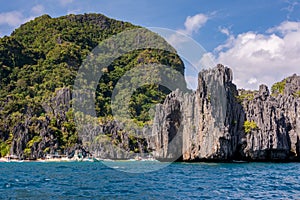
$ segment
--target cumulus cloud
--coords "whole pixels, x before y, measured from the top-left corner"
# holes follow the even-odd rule
[[[185,21],[184,24],[185,29],[180,29],[176,31],[179,33],[171,35],[168,39],[167,37],[167,39],[170,44],[176,47],[177,46],[187,41],[185,39],[182,35],[187,35],[192,36],[193,33],[197,33],[205,24],[209,19],[209,16],[201,13],[200,13],[193,16],[188,16]]]
[[[284,21],[286,22],[281,23],[279,26],[271,28],[266,31],[269,33],[278,32],[284,35],[285,35],[291,32],[296,32],[300,30],[300,23],[298,22],[288,21]]]
[[[261,34],[253,32],[242,33],[236,36],[230,35],[226,42],[215,49],[214,58],[217,62],[227,65],[233,69],[235,77],[234,82],[240,87],[248,89],[257,89],[259,85],[263,83],[271,86],[274,82],[282,80],[283,78],[296,73],[300,74],[300,22],[294,22],[286,21],[275,27],[270,28],[265,34]]]
[[[12,27],[15,27],[22,23],[24,18],[22,13],[18,11],[10,11],[12,12],[8,12],[0,13],[0,24],[3,25],[8,25]]]
[[[231,34],[229,29],[227,28],[220,28],[219,26],[219,31],[223,34],[224,34],[228,37],[227,41],[223,44],[222,44],[215,48],[215,51],[218,52],[222,51],[224,49],[230,48],[233,44],[235,39],[234,35]]]
[[[189,64],[185,63],[188,67],[186,67],[185,73],[185,77],[187,82],[190,89],[196,89],[197,83],[197,75],[200,70],[209,63],[209,57],[205,55],[206,52],[202,46],[194,41],[191,37],[201,29],[206,23],[210,18],[210,16],[201,13],[195,14],[197,15],[187,17],[184,23],[184,29],[180,29],[175,33],[172,34],[165,38],[169,44],[170,44],[176,49],[180,56],[186,59],[190,62]]]
[[[169,44],[171,44],[176,50],[178,54],[183,60],[185,64],[185,74],[186,80],[190,89],[196,89],[197,84],[197,80],[198,74],[201,69],[208,68],[216,65],[214,62],[213,58],[211,53],[207,53],[205,49],[198,43],[190,37],[186,35],[176,32],[178,33],[173,33],[166,37],[165,38]]]
[[[13,11],[0,13],[0,25],[4,25],[9,27],[11,28],[7,28],[8,30],[16,28],[22,24],[31,20],[40,15],[44,13],[45,8],[41,5],[35,5],[35,6],[31,8],[29,14],[31,15],[27,15],[22,12],[17,10]],[[2,34],[0,34],[1,38],[3,35],[3,32],[7,33],[9,31],[5,30],[6,31],[0,30],[0,31]]]
[[[193,16],[188,16],[184,24],[185,28],[184,33],[191,35],[192,33],[196,32],[206,23],[209,18],[207,15],[200,13]]]

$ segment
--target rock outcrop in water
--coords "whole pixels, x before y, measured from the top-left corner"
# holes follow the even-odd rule
[[[155,155],[158,159],[165,160],[199,161],[204,160],[210,161],[248,160],[259,161],[278,160],[282,161],[295,160],[299,159],[300,147],[299,139],[300,131],[300,113],[298,109],[300,99],[297,95],[300,89],[300,77],[295,75],[287,79],[283,95],[272,96],[266,86],[261,85],[258,92],[253,92],[247,95],[243,94],[239,95],[235,85],[232,82],[232,70],[219,64],[216,68],[204,71],[199,73],[197,91],[191,94],[184,94],[178,90],[170,94],[162,105],[157,106],[152,133],[153,137],[151,145],[155,147]]]
[[[300,98],[296,95],[300,88],[300,77],[295,75],[286,79],[286,83],[283,95],[274,96],[270,95],[268,88],[264,85],[261,85],[257,94],[254,94],[254,98],[243,102],[243,106],[246,116],[246,120],[255,122],[258,127],[245,134],[244,139],[243,149],[241,149],[241,154],[245,159],[256,160],[294,160],[300,158],[300,145],[299,141],[300,131],[300,112],[299,108],[300,102]]]

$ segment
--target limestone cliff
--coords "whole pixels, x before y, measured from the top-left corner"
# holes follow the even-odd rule
[[[300,146],[299,142],[300,130],[300,110],[299,112],[300,99],[296,94],[300,89],[300,77],[295,75],[286,79],[286,83],[284,93],[272,97],[266,85],[261,85],[257,94],[255,94],[253,99],[247,99],[242,103],[246,114],[246,120],[255,122],[258,127],[243,135],[244,143],[244,147],[242,150],[242,155],[245,159],[256,160],[294,160],[300,158]]]
[[[13,127],[11,136],[12,136],[11,140],[10,155],[14,155],[20,158],[27,158],[34,159],[44,157],[48,153],[56,153],[64,143],[60,139],[65,132],[66,127],[64,126],[68,121],[66,114],[70,108],[71,92],[69,88],[62,88],[57,90],[54,96],[50,98],[46,101],[41,109],[47,115],[38,117],[35,116],[35,112],[32,108],[28,107],[24,115],[20,118],[18,123]],[[78,141],[74,141],[74,143],[78,143]]]
[[[152,141],[155,148],[155,156],[159,159],[194,161],[206,160],[223,161],[227,161],[236,159],[243,160],[294,160],[299,158],[299,145],[300,123],[299,119],[300,115],[298,108],[299,102],[299,98],[296,94],[300,89],[300,77],[295,75],[287,79],[284,94],[276,97],[271,96],[267,87],[263,85],[260,87],[259,92],[249,94],[238,94],[236,87],[232,82],[232,72],[229,68],[219,65],[217,67],[209,70],[205,70],[199,73],[197,91],[191,94],[184,94],[178,90],[170,94],[162,105],[157,105],[152,134],[153,138]],[[246,131],[248,122],[255,126]]]
[[[69,155],[73,153],[75,149],[82,150],[85,152],[91,152],[95,156],[103,158],[118,159],[123,159],[134,158],[138,152],[142,157],[144,153],[148,152],[146,139],[137,135],[144,134],[137,132],[141,130],[134,131],[134,134],[127,131],[122,123],[119,123],[113,120],[108,120],[95,126],[91,123],[87,123],[82,127],[78,127],[78,126],[73,119],[73,112],[70,112],[72,95],[70,88],[60,88],[62,89],[57,89],[54,95],[43,103],[43,108],[41,108],[45,114],[45,116],[35,117],[33,112],[29,107],[26,113],[13,128],[12,131],[11,145],[9,154],[21,159],[25,158],[30,159],[44,158],[48,153],[53,154],[57,153]],[[77,131],[82,128],[85,133],[85,137],[77,137]],[[147,129],[143,129],[142,132],[148,131]]]
[[[147,143],[146,138],[141,136],[145,135],[145,132],[149,132],[149,130],[145,128],[141,130],[133,128],[129,130],[124,123],[121,123],[114,120],[106,121],[99,124],[87,123],[89,124],[84,125],[83,130],[86,134],[82,136],[82,140],[83,144],[88,151],[93,153],[93,155],[99,158],[108,159],[127,159],[134,158],[138,156],[146,156],[148,152]]]
[[[187,93],[177,90],[168,95],[163,104],[156,105],[156,110],[152,128],[148,127],[141,129],[128,128],[126,124],[112,120],[107,120],[95,125],[87,123],[84,127],[76,127],[69,115],[72,96],[69,88],[63,88],[56,91],[54,96],[49,99],[40,109],[45,112],[45,116],[35,117],[32,108],[26,108],[26,113],[12,129],[10,154],[16,155],[21,158],[35,158],[44,157],[46,153],[54,153],[61,149],[65,144],[64,153],[83,148],[98,157],[117,159],[133,158],[137,155],[146,156],[150,153],[159,160],[174,161],[228,161],[235,160],[258,161],[300,161],[300,113],[298,108],[300,104],[300,77],[295,75],[285,79],[285,87],[281,93],[270,94],[269,90],[266,85],[261,85],[258,91],[252,91],[238,90],[232,82],[233,75],[230,69],[221,65],[199,73],[197,91]],[[71,135],[76,132],[75,128],[81,128],[86,134],[79,139],[70,139]]]

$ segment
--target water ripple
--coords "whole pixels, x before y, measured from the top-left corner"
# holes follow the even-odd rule
[[[300,199],[300,172],[298,163],[287,163],[283,164],[267,163],[227,164],[203,163],[195,163],[191,164],[183,163],[176,163],[155,172],[136,174],[132,174],[119,171],[121,168],[136,167],[146,168],[150,166],[149,163],[137,162],[132,162],[128,166],[126,162],[114,162],[111,169],[101,163],[1,163],[0,186],[0,199],[76,199],[80,198],[85,199],[170,199]]]

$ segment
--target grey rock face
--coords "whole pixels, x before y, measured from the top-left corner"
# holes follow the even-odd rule
[[[287,78],[284,93],[284,95],[279,95],[275,97],[271,96],[266,86],[262,85],[259,90],[259,94],[255,95],[254,100],[247,100],[242,103],[246,114],[246,120],[255,122],[257,127],[249,133],[246,133],[244,137],[246,140],[246,147],[242,150],[242,154],[246,159],[255,160],[294,160],[299,158],[299,138],[300,134],[299,123],[300,112],[299,111],[300,99],[294,95],[296,91],[300,91],[300,76],[294,76]]]
[[[152,138],[154,138],[150,143],[152,148],[155,149],[154,156],[159,159],[168,160],[173,161],[178,159],[182,154],[183,141],[182,138],[182,128],[181,124],[183,121],[182,109],[181,109],[184,98],[182,93],[178,90],[177,90],[166,97],[163,105],[157,105],[156,110],[156,114],[153,125],[152,132]],[[191,99],[193,102],[193,97]]]
[[[60,142],[57,135],[58,134],[57,129],[61,131],[63,129],[62,124],[67,121],[66,117],[66,113],[70,107],[71,92],[69,88],[63,88],[56,91],[56,95],[54,97],[50,98],[48,102],[44,104],[42,109],[46,113],[50,113],[51,118],[46,114],[45,117],[35,117],[33,112],[30,107],[26,109],[26,112],[20,122],[15,125],[12,130],[12,134],[13,136],[10,150],[10,154],[18,157],[19,158],[29,158],[33,159],[40,158],[45,156],[44,150],[48,148],[48,152],[52,153],[56,152],[59,148]],[[34,138],[34,137],[39,138],[32,144],[28,146],[28,142]],[[26,148],[30,150],[30,152],[26,152]]]
[[[219,64],[216,68],[200,72],[198,79],[198,87],[196,92],[189,94],[184,94],[178,90],[170,94],[162,105],[157,105],[155,118],[152,132],[155,149],[155,156],[160,159],[192,161],[206,160],[225,161],[236,159],[247,160],[294,160],[299,158],[300,147],[299,138],[300,131],[299,126],[300,113],[298,108],[299,98],[294,93],[300,90],[300,77],[295,75],[287,79],[284,94],[276,97],[271,96],[269,90],[266,85],[261,85],[258,92],[254,92],[250,94],[250,98],[239,99],[236,87],[232,82],[232,70]],[[247,121],[255,125],[246,134],[244,125]]]
[[[198,87],[197,91],[191,94],[184,94],[177,90],[168,96],[163,105],[157,106],[152,135],[157,135],[156,144],[157,152],[156,156],[159,158],[178,159],[182,155],[182,159],[191,161],[198,160],[226,160],[233,157],[238,146],[239,136],[242,131],[242,125],[241,120],[243,117],[242,107],[236,102],[235,97],[237,94],[236,86],[232,84],[232,71],[219,64],[216,68],[210,70],[206,70],[200,73],[198,79]],[[175,137],[175,141],[171,140]]]
[[[88,123],[82,127],[76,127],[86,132],[76,146],[72,149],[65,149],[70,152],[75,148],[84,148],[96,156],[104,158],[123,159],[132,158],[137,155],[146,156],[150,153],[157,159],[171,161],[179,160],[184,161],[224,161],[237,160],[260,161],[300,161],[300,99],[299,95],[300,87],[300,76],[294,75],[286,79],[285,89],[282,94],[270,94],[268,87],[264,85],[259,86],[259,91],[250,92],[243,90],[238,90],[232,82],[232,70],[219,64],[216,68],[205,70],[199,73],[197,91],[188,93],[177,90],[168,95],[163,104],[157,105],[153,126],[140,129],[126,128],[126,124],[113,121],[108,121],[95,125]],[[61,144],[56,134],[64,132],[63,123],[67,121],[67,113],[70,108],[71,92],[67,87],[56,91],[56,95],[43,105],[45,117],[35,117],[33,108],[26,108],[26,113],[13,128],[11,132],[13,136],[11,144],[10,154],[16,155],[21,158],[25,157],[36,158],[45,156],[45,149],[52,153],[56,152]],[[28,145],[35,136],[39,137],[38,141]],[[24,151],[30,147],[30,155]],[[251,123],[251,127],[244,126]],[[0,134],[9,135],[5,132]]]
[[[45,148],[47,152],[53,154],[60,150],[62,143],[60,134],[66,134],[64,123],[68,122],[71,123],[67,117],[67,112],[70,110],[71,92],[69,88],[62,88],[56,91],[55,95],[42,105],[45,113],[45,117],[35,117],[33,112],[28,108],[24,118],[17,124],[13,127],[12,134],[13,136],[11,145],[10,154],[18,157],[19,158],[26,158],[35,159],[45,157]],[[124,124],[113,121],[107,121],[102,124],[87,123],[82,127],[76,127],[78,132],[80,129],[87,134],[79,138],[76,145],[65,149],[65,152],[59,152],[62,153],[72,153],[75,149],[90,152],[92,152],[96,157],[118,159],[125,159],[134,157],[136,152],[137,153],[142,156],[147,152],[147,140],[141,136],[150,131],[146,127],[142,130],[130,130],[131,132],[125,130]],[[33,138],[39,138],[34,141]],[[32,144],[28,145],[31,140]]]
[[[143,156],[148,152],[147,147],[147,143],[146,138],[141,136],[150,131],[146,129],[141,130],[137,129],[138,130],[131,129],[129,132],[123,124],[116,121],[107,121],[100,125],[99,124],[87,123],[83,128],[87,134],[82,139],[83,144],[89,152],[93,152],[93,155],[100,158],[109,159],[125,159],[134,158],[137,156]]]

